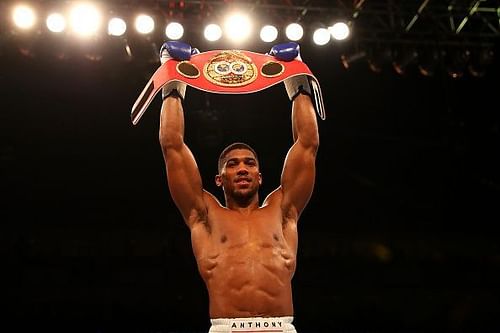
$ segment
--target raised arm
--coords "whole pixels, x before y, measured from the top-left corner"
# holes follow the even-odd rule
[[[176,96],[171,95],[163,101],[161,113],[159,137],[165,163],[169,190],[173,200],[180,211],[187,225],[191,228],[194,222],[202,221],[206,216],[206,209],[203,198],[203,191],[201,177],[193,154],[184,142],[184,118],[181,98]]]
[[[319,138],[316,114],[310,98],[307,94],[300,93],[293,99],[292,112],[292,129],[294,142],[286,157],[281,177],[282,201],[282,205],[283,209],[294,217],[298,218],[310,199],[314,188],[316,171],[315,166],[316,156],[319,144]]]
[[[294,142],[287,155],[285,160],[281,177],[281,206],[287,220],[293,220],[297,221],[301,213],[309,201],[312,194],[315,182],[315,164],[316,156],[319,144],[319,137],[317,120],[311,97],[311,87],[309,83],[309,78],[305,75],[299,75],[288,79],[284,81],[285,87],[290,100],[292,101],[292,131]],[[270,54],[283,61],[288,61],[296,59],[301,61],[299,45],[291,41],[290,43],[278,44],[271,49]]]
[[[192,228],[195,222],[205,222],[207,209],[205,203],[201,177],[194,156],[184,141],[184,116],[182,102],[184,98],[186,86],[184,83],[176,82],[168,83],[162,90],[163,101],[160,119],[159,141],[160,141],[165,163],[169,189],[173,200],[180,211],[188,227]],[[172,58],[182,60],[191,56],[191,47],[186,44],[178,42],[166,42],[160,51],[162,64]]]

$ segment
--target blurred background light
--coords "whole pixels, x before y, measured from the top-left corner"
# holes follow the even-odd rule
[[[34,10],[30,7],[23,5],[19,5],[14,8],[12,14],[12,18],[15,25],[19,28],[25,30],[31,29],[35,25],[36,21],[36,16]]]
[[[79,35],[83,37],[88,37],[92,35],[96,34],[101,24],[101,15],[97,8],[90,4],[78,4],[73,7],[70,14],[70,20],[71,26],[74,32]]]
[[[212,23],[206,26],[204,30],[204,35],[205,39],[212,42],[220,39],[222,35],[222,30],[220,26],[216,24]]]
[[[135,27],[138,32],[142,34],[147,34],[151,33],[154,29],[155,28],[155,24],[153,18],[150,16],[145,14],[141,14],[136,17],[135,22]]]
[[[276,40],[278,36],[278,31],[276,27],[272,25],[266,25],[261,29],[260,33],[260,37],[262,41],[267,42],[272,42]]]
[[[291,41],[298,41],[303,38],[304,32],[303,28],[300,24],[296,23],[292,23],[287,26],[285,31],[286,35],[287,38]]]
[[[245,41],[250,35],[252,31],[252,24],[250,19],[247,15],[240,13],[233,13],[228,16],[225,20],[224,26],[224,30],[225,34],[228,38],[230,40],[236,43],[241,43]]]
[[[173,40],[177,40],[182,38],[184,34],[184,28],[180,23],[176,22],[172,22],[167,25],[165,30],[165,34],[167,38]]]
[[[316,45],[322,46],[327,44],[330,40],[331,36],[329,31],[325,28],[319,28],[315,30],[313,34],[313,40]]]
[[[108,26],[108,34],[112,36],[120,36],[124,35],[127,29],[127,25],[125,21],[121,18],[116,17],[109,19]]]
[[[50,31],[55,33],[59,33],[64,31],[66,27],[66,20],[62,14],[58,13],[52,13],[47,17],[46,22],[47,27]]]
[[[350,29],[348,25],[346,23],[342,22],[338,22],[329,27],[328,29],[331,34],[332,38],[336,40],[344,40],[349,37],[350,33]]]

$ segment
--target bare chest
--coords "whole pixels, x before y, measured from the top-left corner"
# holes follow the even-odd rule
[[[279,211],[268,209],[261,209],[248,214],[240,214],[236,212],[228,211],[224,211],[216,212],[209,216],[209,223],[211,227],[211,241],[221,246],[232,247],[242,247],[249,245],[259,248],[273,247],[285,241],[283,234],[283,221]]]

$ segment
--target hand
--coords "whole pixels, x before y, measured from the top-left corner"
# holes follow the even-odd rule
[[[272,47],[268,54],[273,56],[277,59],[283,61],[287,61],[298,60],[302,61],[300,54],[300,47],[298,43],[292,42],[288,42],[286,43],[278,44]],[[305,75],[299,75],[297,76],[291,77],[285,80],[284,83],[288,96],[291,101],[300,93],[304,93],[311,96],[311,88],[309,82],[309,78]]]
[[[193,48],[188,44],[181,41],[167,41],[161,46],[160,51],[160,62],[163,66],[163,64],[170,60],[185,61],[190,59],[192,55],[200,53],[197,48]],[[162,98],[164,99],[173,94],[178,95],[183,101],[185,97],[186,84],[182,82],[176,81],[172,81],[164,86],[162,89]]]
[[[300,55],[300,47],[298,43],[294,42],[285,43],[274,45],[271,49],[267,54],[275,57],[279,60],[286,61],[301,60]]]
[[[173,59],[175,60],[182,61],[189,60],[192,55],[200,53],[197,48],[193,48],[188,44],[181,41],[167,41],[161,46],[160,51],[160,61],[162,65],[169,60]]]

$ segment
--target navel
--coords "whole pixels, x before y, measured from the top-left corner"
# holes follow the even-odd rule
[[[277,234],[275,232],[273,235],[274,240],[279,241],[279,238]]]
[[[227,240],[227,236],[226,235],[222,235],[220,239],[221,243],[225,243]]]

